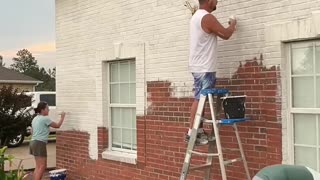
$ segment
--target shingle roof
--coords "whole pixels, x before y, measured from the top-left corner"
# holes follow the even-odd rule
[[[28,76],[14,71],[0,66],[0,82],[3,83],[20,83],[35,84],[43,82],[31,77]]]

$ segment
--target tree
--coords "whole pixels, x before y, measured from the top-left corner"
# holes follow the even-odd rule
[[[37,61],[34,56],[33,58],[31,51],[30,53],[27,49],[25,49],[18,51],[17,56],[13,58],[13,63],[11,66],[12,69],[16,71],[24,74],[39,80],[43,81],[43,83],[42,83],[37,86],[36,87],[36,91],[55,91],[55,68],[51,69],[48,70],[48,72],[42,67],[40,68],[37,63]]]
[[[3,62],[3,56],[0,55],[0,67],[4,67],[5,65]]]
[[[53,78],[57,77],[56,76],[56,69],[55,66],[52,70],[50,69],[48,70],[48,74]]]
[[[41,78],[40,80],[44,82],[44,83],[39,84],[36,88],[37,91],[42,90],[51,91],[55,91],[55,78],[51,77],[53,76],[49,74],[53,72],[49,69],[50,70],[48,74],[47,72],[44,68],[40,68],[38,77],[42,77]]]
[[[11,86],[7,87],[5,86],[0,89],[0,145],[6,145],[9,140],[15,137],[20,133],[25,131],[28,126],[30,126],[34,115],[31,115],[29,107],[30,107],[32,97],[28,96],[23,92],[19,93],[18,89],[15,89]]]
[[[19,57],[15,57],[11,60],[13,60],[13,64],[11,64],[12,69],[16,71],[27,75],[37,71],[39,68],[39,66],[37,64],[37,60],[33,57],[31,51],[30,53],[27,49],[23,49],[23,50],[18,51],[16,55]]]

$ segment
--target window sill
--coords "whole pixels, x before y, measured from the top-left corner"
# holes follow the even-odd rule
[[[137,164],[137,156],[136,154],[132,154],[123,152],[111,151],[107,150],[102,153],[102,158],[104,159],[116,161],[122,162],[130,164]]]

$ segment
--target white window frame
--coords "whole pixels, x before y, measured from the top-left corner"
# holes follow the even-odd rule
[[[289,143],[289,150],[290,162],[291,164],[295,164],[295,146],[316,148],[317,157],[315,157],[317,160],[317,169],[315,170],[319,171],[320,169],[320,162],[319,158],[320,154],[319,152],[320,148],[319,138],[319,133],[320,129],[316,128],[316,145],[299,144],[295,144],[294,135],[294,117],[293,119],[294,114],[302,114],[319,115],[317,116],[316,117],[316,127],[319,127],[320,115],[320,108],[297,108],[293,107],[292,94],[293,94],[292,89],[292,77],[303,77],[307,75],[296,75],[292,76],[292,44],[312,44],[313,50],[313,60],[314,68],[313,66],[314,74],[313,73],[314,81],[314,85],[316,85],[316,77],[320,75],[316,73],[315,59],[316,53],[316,44],[319,44],[320,42],[319,40],[310,40],[312,41],[292,42],[287,44],[287,52],[286,50],[287,58],[287,78],[288,76],[287,85],[287,92],[288,110],[287,117],[288,115],[289,139],[288,137]],[[316,97],[316,89],[314,92],[314,97]],[[317,102],[315,101],[315,106]],[[310,77],[311,73],[310,75],[307,77]]]
[[[114,108],[135,108],[136,110],[136,103],[134,104],[112,104],[111,101],[111,92],[110,88],[112,83],[111,82],[110,77],[111,79],[110,72],[110,64],[113,63],[119,63],[125,61],[134,61],[135,65],[136,64],[136,60],[135,58],[132,58],[128,59],[119,59],[108,61],[107,62],[107,78],[108,98],[107,102],[108,106],[108,130],[108,146],[109,152],[116,152],[114,153],[109,153],[109,157],[110,155],[111,154],[117,156],[119,156],[119,153],[125,153],[136,155],[137,154],[137,150],[131,150],[120,148],[112,147],[112,122],[111,109]],[[136,132],[137,134],[137,130],[135,127]],[[136,85],[136,80],[134,82]],[[126,156],[123,154],[122,154],[122,156]]]

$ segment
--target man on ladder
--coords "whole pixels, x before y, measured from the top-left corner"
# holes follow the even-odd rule
[[[249,180],[250,177],[248,168],[241,143],[240,136],[237,129],[236,123],[246,120],[244,118],[238,119],[216,120],[215,116],[220,112],[214,112],[213,101],[213,96],[217,95],[218,102],[220,102],[220,96],[228,94],[228,90],[224,89],[213,89],[216,81],[217,57],[217,37],[228,40],[234,32],[236,27],[236,21],[233,17],[229,22],[229,27],[225,28],[218,21],[211,13],[216,10],[217,0],[199,0],[199,10],[196,11],[190,22],[190,47],[189,68],[194,78],[195,101],[193,103],[191,109],[190,128],[185,139],[188,144],[184,161],[180,176],[180,180],[186,180],[189,171],[204,169],[204,179],[209,180],[213,157],[218,157],[220,166],[222,179],[227,180],[225,166],[234,162],[243,161],[247,178]],[[224,160],[223,156],[218,128],[223,124],[232,125],[236,135],[241,156],[240,158],[228,160]],[[192,155],[204,156],[207,157],[205,164],[193,166],[190,166]],[[206,100],[209,100],[210,112],[212,119],[208,120],[202,117]],[[204,132],[202,122],[211,123],[213,129],[212,129],[210,137]],[[195,145],[203,145],[208,143],[208,152],[202,152],[194,151]],[[214,152],[214,146],[217,146],[217,153]],[[221,108],[216,108],[217,110]]]
[[[234,32],[236,27],[236,19],[230,19],[229,23],[229,27],[225,28],[220,24],[216,17],[211,14],[216,9],[217,5],[217,0],[199,0],[200,7],[193,16],[190,22],[190,49],[189,64],[189,68],[194,78],[195,101],[193,103],[191,109],[190,128],[186,136],[185,141],[188,142],[190,138],[192,126],[193,126],[195,116],[199,101],[200,95],[200,91],[204,89],[209,89],[215,86],[216,79],[217,57],[217,36],[225,40],[229,39]],[[196,143],[199,144],[204,144],[208,143],[207,136],[203,130],[203,128],[199,128]]]

